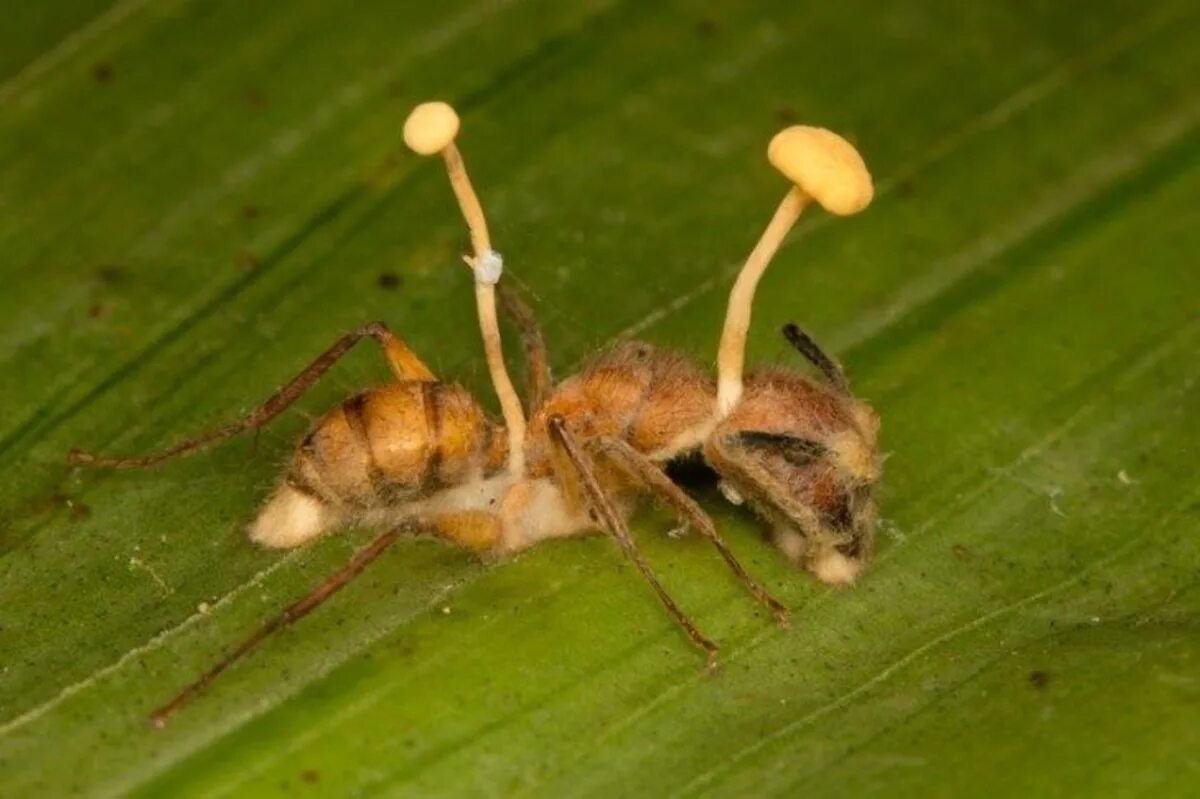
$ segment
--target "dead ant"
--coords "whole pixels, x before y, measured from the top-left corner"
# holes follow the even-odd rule
[[[743,378],[744,349],[756,284],[806,204],[814,200],[836,215],[856,214],[870,202],[874,189],[862,159],[847,141],[824,129],[793,125],[772,138],[767,159],[793,183],[733,285],[719,348],[716,380],[687,359],[638,342],[621,343],[598,356],[579,374],[552,385],[544,343],[529,308],[509,290],[500,290],[502,304],[521,334],[529,366],[529,424],[502,357],[496,302],[503,262],[491,245],[485,218],[455,143],[460,119],[446,103],[426,103],[416,107],[404,125],[405,144],[421,155],[441,154],[471,237],[473,255],[463,258],[474,273],[477,310],[488,368],[505,420],[496,425],[461,385],[441,382],[411,349],[381,321],[345,335],[249,416],[235,423],[143,457],[103,458],[75,449],[71,462],[117,469],[151,467],[266,424],[296,400],[360,339],[373,338],[382,348],[396,381],[352,396],[322,417],[299,444],[284,479],[249,528],[250,539],[266,547],[293,548],[335,528],[356,524],[386,529],[339,571],[253,634],[151,717],[158,726],[263,638],[312,611],[403,536],[427,531],[474,552],[499,555],[521,551],[542,541],[602,530],[613,537],[691,640],[714,666],[718,647],[678,608],[639,553],[625,522],[639,494],[654,494],[712,543],[741,584],[786,627],[788,610],[743,568],[703,510],[667,476],[662,466],[697,456],[718,474],[723,495],[736,504],[747,502],[768,524],[774,541],[787,557],[830,585],[852,583],[871,553],[875,526],[873,489],[881,473],[876,447],[878,419],[867,405],[853,396],[843,370],[794,324],[783,329],[788,340],[825,378],[823,384],[779,367],[757,370]]]

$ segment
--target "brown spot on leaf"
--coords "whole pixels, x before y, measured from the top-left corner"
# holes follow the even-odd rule
[[[970,561],[973,556],[968,548],[961,544],[956,544],[952,546],[952,551],[956,558],[963,562]]]
[[[91,510],[86,505],[70,496],[59,489],[55,489],[47,493],[32,499],[13,513],[10,520],[15,522],[40,521],[58,512],[66,511],[68,518],[72,521],[79,521],[88,518],[91,514]]]
[[[119,283],[125,278],[125,274],[122,268],[114,264],[103,264],[97,268],[96,273],[97,278],[102,282],[106,284],[113,285]]]
[[[243,269],[250,270],[255,268],[259,265],[260,261],[257,255],[248,249],[242,249],[237,252],[234,260],[236,265]]]
[[[247,204],[242,209],[241,214],[243,219],[248,220],[255,220],[259,218],[261,214],[261,210],[257,205],[251,204]]]
[[[402,277],[397,272],[387,271],[379,274],[376,281],[378,286],[383,289],[389,291],[398,289],[403,283]]]
[[[77,500],[71,499],[67,499],[66,504],[68,511],[68,517],[70,521],[77,522],[85,520],[91,516],[91,510],[89,506]]]
[[[265,92],[257,88],[248,91],[245,96],[245,102],[248,107],[257,110],[261,110],[269,105],[269,99]]]
[[[320,781],[320,776],[318,772],[311,769],[303,771],[300,775],[300,779],[304,782],[310,784],[314,784]]]
[[[91,75],[94,81],[100,84],[106,84],[111,83],[114,77],[114,71],[110,62],[97,62],[91,66]]]
[[[1048,672],[1041,670],[1034,670],[1029,673],[1028,677],[1030,685],[1037,690],[1042,690],[1047,687],[1050,681],[1050,676]]]

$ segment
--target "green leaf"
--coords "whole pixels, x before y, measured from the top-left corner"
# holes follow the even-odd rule
[[[695,3],[539,2],[288,4],[56,0],[13,10],[0,38],[0,712],[0,795],[333,795],[1189,795],[1200,791],[1200,562],[1197,422],[1200,336],[1200,136],[1196,3]],[[787,566],[748,516],[702,485],[697,494],[745,563],[794,609],[794,629],[782,632],[744,596],[703,540],[669,538],[670,515],[649,509],[635,517],[636,538],[679,602],[723,648],[723,670],[713,678],[618,550],[602,537],[558,542],[492,565],[428,540],[402,543],[336,598],[241,662],[160,732],[144,718],[239,638],[338,567],[368,534],[354,530],[286,555],[256,550],[241,533],[312,415],[387,372],[364,347],[267,431],[150,472],[100,473],[67,468],[70,446],[124,453],[156,448],[249,410],[347,328],[385,318],[436,368],[490,401],[466,272],[457,261],[465,236],[439,169],[404,152],[398,134],[408,108],[433,96],[455,101],[464,117],[461,142],[513,278],[531,289],[560,376],[614,337],[633,334],[711,362],[728,282],[785,188],[762,158],[766,140],[786,120],[811,121],[852,135],[878,178],[877,202],[855,219],[806,218],[762,284],[750,357],[796,365],[777,328],[795,318],[836,353],[883,418],[887,467],[878,558],[855,589],[831,590]]]

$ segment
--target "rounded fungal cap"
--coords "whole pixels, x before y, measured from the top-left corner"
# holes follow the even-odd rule
[[[861,157],[855,148],[842,137],[826,129],[806,126],[791,126],[778,133],[770,142],[767,155],[771,164],[830,213],[849,216],[862,210],[870,203],[873,196],[872,179]]]
[[[418,154],[427,156],[438,153],[454,140],[458,132],[460,123],[458,115],[449,104],[440,101],[423,103],[415,107],[406,120],[403,129],[403,137],[407,146]]]

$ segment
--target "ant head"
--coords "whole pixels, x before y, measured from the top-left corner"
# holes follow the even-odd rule
[[[724,494],[736,503],[745,500],[771,524],[775,542],[791,561],[812,571],[824,583],[839,584],[852,583],[872,552],[875,523],[874,488],[880,477],[881,461],[877,453],[878,416],[850,393],[844,374],[798,327],[789,324],[784,334],[825,376],[829,385],[821,385],[793,372],[766,369],[749,375],[738,403],[715,427],[705,446],[705,457],[721,477]]]

